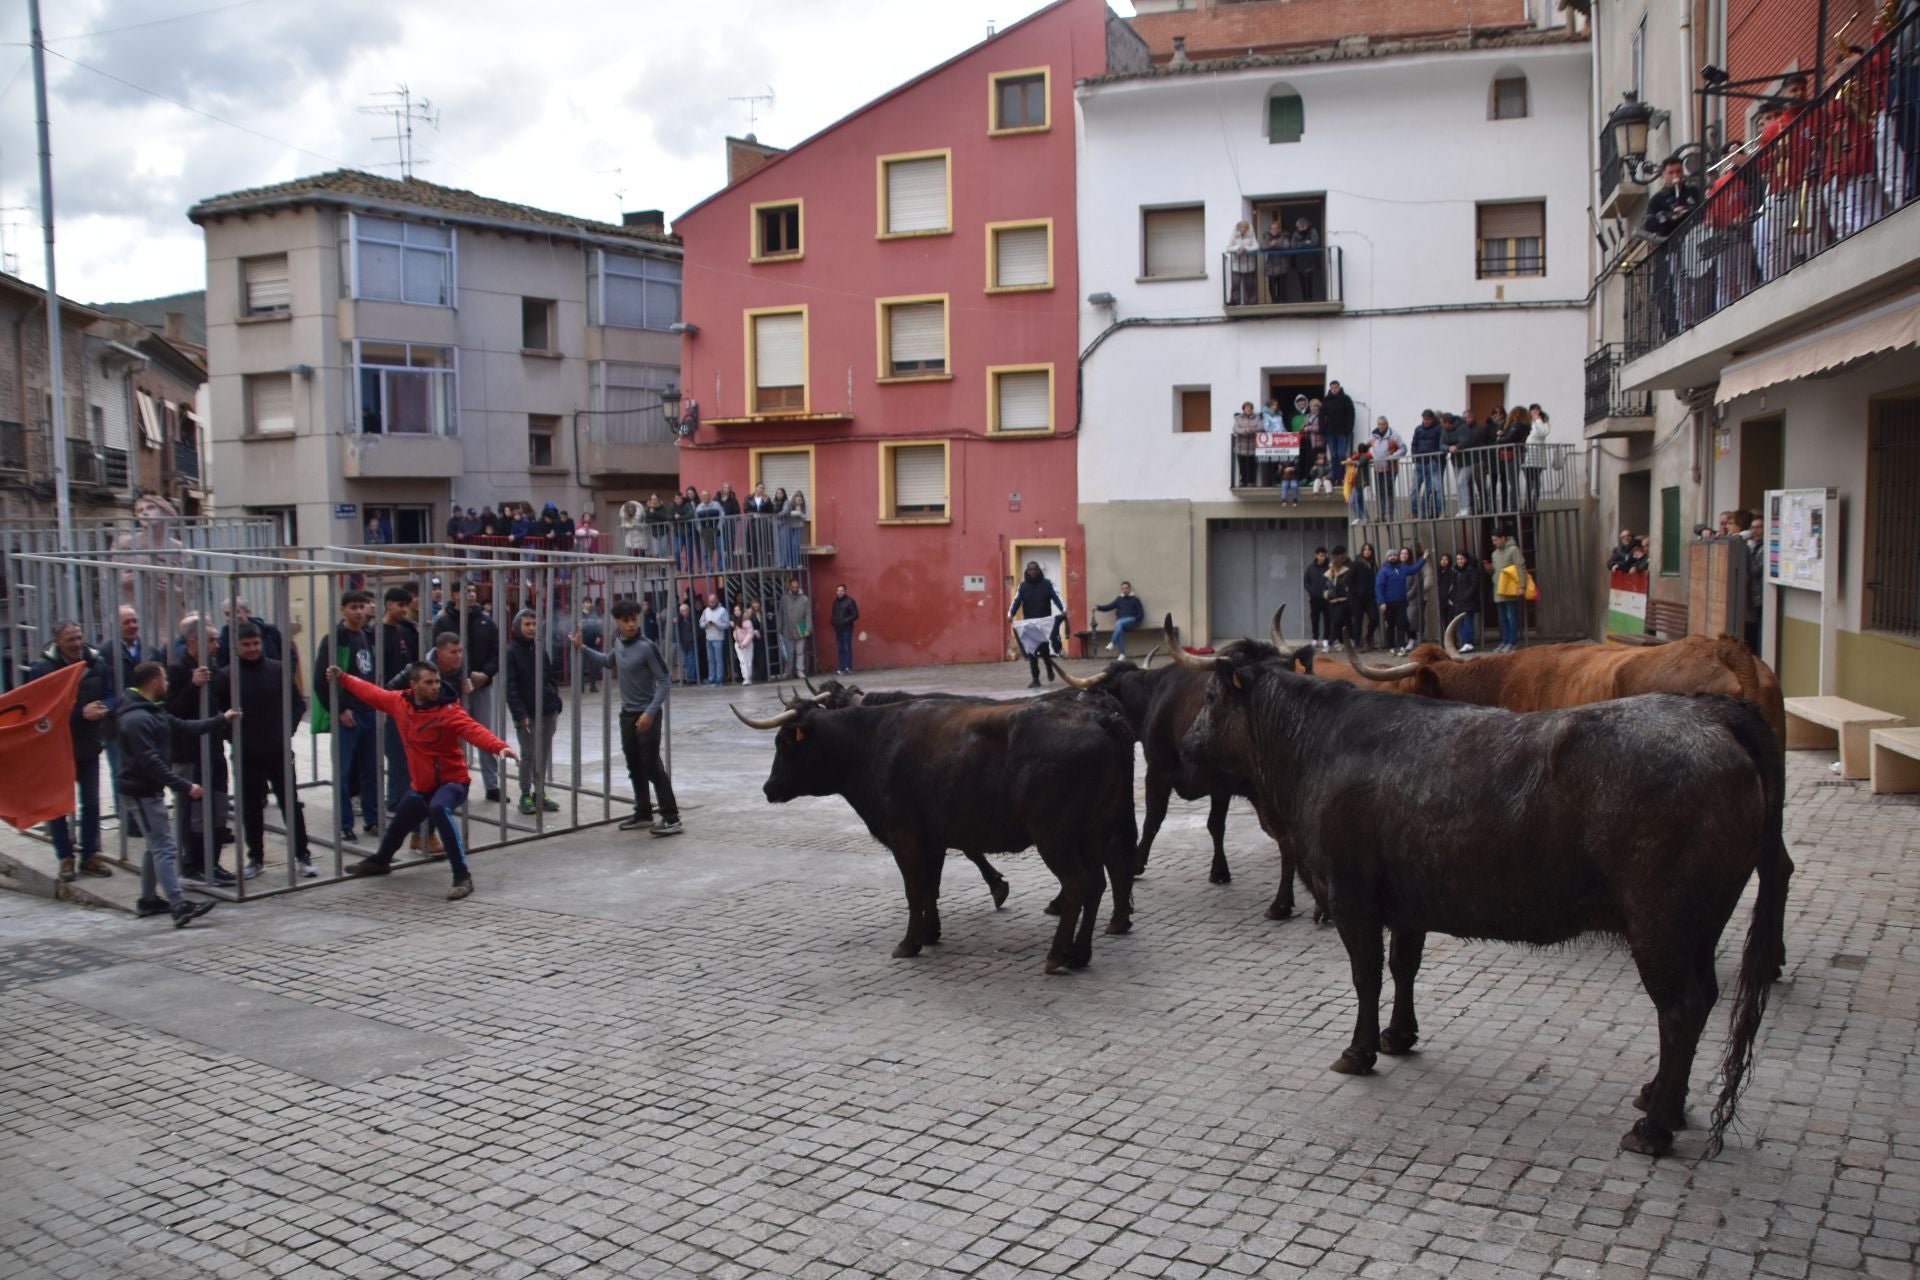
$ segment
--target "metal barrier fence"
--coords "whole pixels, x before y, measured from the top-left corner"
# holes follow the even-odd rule
[[[201,737],[183,766],[204,789],[199,801],[177,803],[173,819],[183,857],[203,863],[211,895],[236,902],[340,879],[350,856],[369,855],[405,788],[398,736],[379,712],[366,723],[344,723],[340,688],[320,682],[343,655],[376,684],[390,685],[400,661],[434,660],[476,720],[523,751],[515,777],[484,755],[457,822],[467,854],[615,821],[635,800],[612,760],[619,743],[617,681],[607,672],[594,693],[582,693],[588,673],[602,665],[572,647],[574,584],[592,569],[612,598],[643,598],[645,575],[661,567],[647,559],[516,549],[433,545],[416,547],[323,547],[268,550],[173,548],[160,564],[143,548],[104,548],[88,554],[20,551],[12,559],[39,582],[58,580],[78,600],[113,601],[130,592],[139,657],[169,665],[171,710],[192,719],[237,706],[244,713],[221,738]],[[118,705],[134,664],[117,627],[101,639],[109,702]],[[214,883],[219,849],[227,843],[265,868],[261,879]],[[233,620],[260,627],[265,667],[238,662]],[[373,616],[356,627],[338,602],[352,588],[374,594]],[[38,608],[15,627],[50,639],[58,608]],[[457,661],[449,670],[433,646],[436,626],[458,637]],[[533,635],[517,642],[509,632],[521,612],[532,618]],[[417,606],[384,605],[393,587],[409,587]],[[424,847],[396,857],[396,868],[422,863],[432,854]],[[448,610],[429,618],[436,578]],[[114,834],[124,863],[130,831],[123,821]],[[670,713],[662,726],[662,749],[671,767]],[[549,715],[547,689],[562,695],[562,712]],[[44,606],[60,593],[42,589],[28,603]],[[90,843],[84,811],[76,847]],[[267,853],[268,835],[282,846],[277,857]],[[270,791],[279,820],[268,821]],[[115,794],[112,776],[98,795]],[[526,647],[509,663],[510,644]]]
[[[1344,302],[1344,266],[1342,250],[1337,246],[1228,251],[1222,255],[1222,304],[1224,309]]]
[[[1572,444],[1517,444],[1458,450],[1452,453],[1402,454],[1389,466],[1367,466],[1346,499],[1353,520],[1412,518],[1437,519],[1445,516],[1512,515],[1585,498],[1586,479]],[[1280,463],[1229,456],[1230,484],[1237,489],[1280,487],[1285,483]],[[1311,494],[1310,463],[1294,463],[1296,492]],[[1335,466],[1331,479],[1333,494],[1340,495],[1346,480],[1345,466]],[[1300,451],[1309,454],[1315,447],[1303,439]]]

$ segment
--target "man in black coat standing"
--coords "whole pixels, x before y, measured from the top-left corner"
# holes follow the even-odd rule
[[[222,741],[225,735],[216,728],[203,767],[199,735],[175,734],[171,762],[182,775],[201,788],[210,800],[211,822],[203,801],[177,805],[174,814],[180,876],[185,883],[233,884],[235,876],[220,866],[219,847],[231,841],[229,777]],[[218,634],[200,614],[190,614],[180,623],[180,654],[168,666],[164,710],[183,723],[221,716],[228,709],[230,685],[215,681],[208,659]]]
[[[76,849],[69,817],[51,819],[47,826],[59,863],[59,879],[70,882],[80,874],[108,878],[113,873],[100,853],[100,819],[99,758],[113,726],[113,679],[103,655],[85,643],[83,630],[76,621],[56,622],[52,640],[28,671],[27,680],[41,678],[78,662],[87,668],[79,682],[70,719],[70,734],[79,798],[79,829]]]
[[[837,649],[837,675],[847,675],[852,673],[854,627],[861,614],[857,603],[848,593],[843,583],[836,586],[834,599],[831,606],[830,621],[836,637]]]
[[[290,847],[303,877],[316,878],[304,824],[303,808],[288,785],[293,763],[290,738],[307,711],[307,700],[287,678],[282,662],[266,656],[263,636],[257,624],[245,620],[237,626],[236,650],[239,664],[237,708],[246,714],[238,751],[240,821],[246,850],[246,875],[249,879],[261,873],[264,862],[264,809],[270,792],[289,834]],[[224,667],[213,677],[220,688],[230,690],[233,673]]]
[[[1327,391],[1322,400],[1319,422],[1326,444],[1329,459],[1340,461],[1348,457],[1351,451],[1356,417],[1355,405],[1338,380],[1330,380]]]

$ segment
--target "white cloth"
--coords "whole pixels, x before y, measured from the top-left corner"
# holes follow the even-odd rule
[[[1058,615],[1054,614],[1043,618],[1016,620],[1012,625],[1023,654],[1031,654],[1043,650],[1050,641],[1054,620]]]

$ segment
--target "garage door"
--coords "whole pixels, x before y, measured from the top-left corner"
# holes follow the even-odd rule
[[[1279,519],[1212,520],[1208,524],[1209,604],[1211,639],[1216,644],[1242,637],[1266,639],[1274,609],[1286,605],[1286,630],[1290,639],[1303,640],[1310,632],[1303,577],[1317,545],[1330,547],[1345,540],[1347,526],[1343,520]]]

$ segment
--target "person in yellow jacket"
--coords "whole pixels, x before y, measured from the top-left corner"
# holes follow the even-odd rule
[[[1502,531],[1493,535],[1494,551],[1492,561],[1500,636],[1500,643],[1496,652],[1512,652],[1517,644],[1521,605],[1527,596],[1527,569],[1524,557],[1510,532]]]

